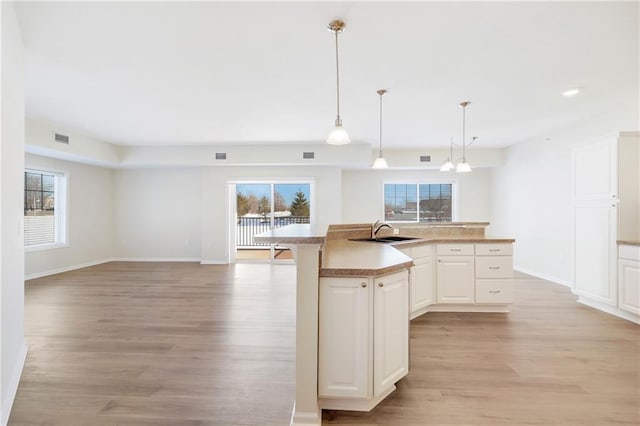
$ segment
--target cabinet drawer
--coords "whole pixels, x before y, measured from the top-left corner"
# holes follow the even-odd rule
[[[624,245],[620,244],[618,247],[619,258],[634,260],[640,260],[640,246]]]
[[[475,266],[475,274],[476,278],[513,278],[512,256],[482,256],[480,257],[476,257]]]
[[[411,248],[411,256],[414,260],[419,258],[432,256],[432,252],[433,246],[429,244],[428,245],[416,246]]]
[[[493,243],[491,244],[476,244],[475,249],[475,254],[483,256],[486,255],[498,255],[511,256],[513,253],[512,243]]]
[[[476,303],[496,304],[507,303],[513,303],[513,279],[497,279],[499,280],[486,279],[476,280],[475,288],[476,286]]]
[[[437,255],[474,255],[474,244],[437,244]]]

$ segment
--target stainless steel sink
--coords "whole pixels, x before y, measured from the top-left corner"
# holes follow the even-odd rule
[[[412,240],[419,239],[416,237],[409,237],[403,236],[392,235],[376,238],[364,238],[350,239],[350,241],[370,242],[383,243],[391,243],[395,242]]]
[[[416,237],[411,237],[395,235],[389,235],[391,236],[387,236],[381,237],[381,239],[393,241],[405,241],[419,239]]]

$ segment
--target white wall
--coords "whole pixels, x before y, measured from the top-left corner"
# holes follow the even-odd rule
[[[25,274],[27,279],[102,262],[107,261],[113,256],[113,237],[114,233],[113,202],[114,193],[113,184],[113,170],[110,169],[27,154],[25,158],[25,167],[46,170],[64,172],[67,176],[67,246],[60,248],[25,253]]]
[[[45,156],[59,159],[108,167],[116,167],[120,162],[119,146],[80,134],[74,131],[38,120],[26,118],[26,134],[25,149],[27,153]],[[53,139],[56,132],[69,137],[69,144],[58,143]]]
[[[346,170],[342,172],[342,222],[349,223],[365,223],[383,219],[383,184],[397,182],[455,182],[457,190],[457,209],[458,215],[455,219],[459,221],[490,221],[491,192],[490,169],[482,168],[475,168],[472,173],[458,174],[451,172],[406,170],[402,171],[392,170]]]
[[[120,259],[177,260],[200,260],[204,262],[225,263],[229,256],[227,237],[229,227],[228,192],[229,182],[244,181],[294,179],[310,180],[314,182],[316,206],[316,222],[321,225],[340,222],[340,204],[341,178],[340,169],[328,167],[200,167],[194,168],[145,169],[119,170],[114,172],[114,216],[115,226],[114,257]]]
[[[114,179],[114,215],[115,221],[114,258],[161,260],[199,260],[201,247],[201,168],[168,168],[166,169],[151,169],[117,170]]]
[[[607,137],[615,137],[619,131],[638,129],[638,107],[637,102],[628,104],[621,104],[610,112],[583,123],[578,123],[570,128],[511,146],[507,151],[504,166],[493,169],[492,188],[493,197],[490,233],[513,236],[516,240],[514,247],[514,266],[518,269],[567,285],[573,285],[572,263],[573,244],[572,237],[572,148]]]
[[[2,83],[2,121],[0,153],[0,197],[1,201],[0,234],[0,417],[0,424],[6,424],[15,395],[27,350],[24,338],[24,302],[23,201],[24,133],[25,102],[23,77],[24,73],[23,50],[13,2],[2,2],[0,8],[2,28],[2,56],[1,61]]]
[[[314,181],[316,206],[315,219],[318,225],[323,226],[341,221],[341,173],[339,168],[329,167],[211,167],[203,169],[202,184],[202,258],[204,262],[223,263],[228,259],[229,251],[226,242],[229,224],[229,215],[226,207],[228,196],[228,181],[289,179],[293,178],[305,180],[310,179]]]

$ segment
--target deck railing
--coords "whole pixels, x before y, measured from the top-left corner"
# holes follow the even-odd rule
[[[236,246],[239,248],[264,247],[270,245],[267,243],[255,243],[253,240],[253,236],[260,233],[268,231],[271,229],[271,217],[239,217],[236,227]],[[277,228],[291,224],[304,224],[309,223],[309,216],[287,216],[285,217],[275,217],[274,220],[273,227]]]

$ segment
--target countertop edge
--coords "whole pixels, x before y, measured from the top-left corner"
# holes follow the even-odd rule
[[[409,247],[428,244],[440,244],[463,243],[515,243],[515,238],[497,237],[473,236],[465,236],[460,238],[452,237],[434,237],[418,238],[409,240],[387,243],[393,247]]]
[[[640,240],[617,240],[617,244],[620,245],[639,246],[640,246]]]
[[[386,275],[409,268],[414,265],[413,261],[409,261],[377,269],[366,269],[360,268],[356,269],[342,268],[321,268],[319,275],[321,277],[377,277]]]

